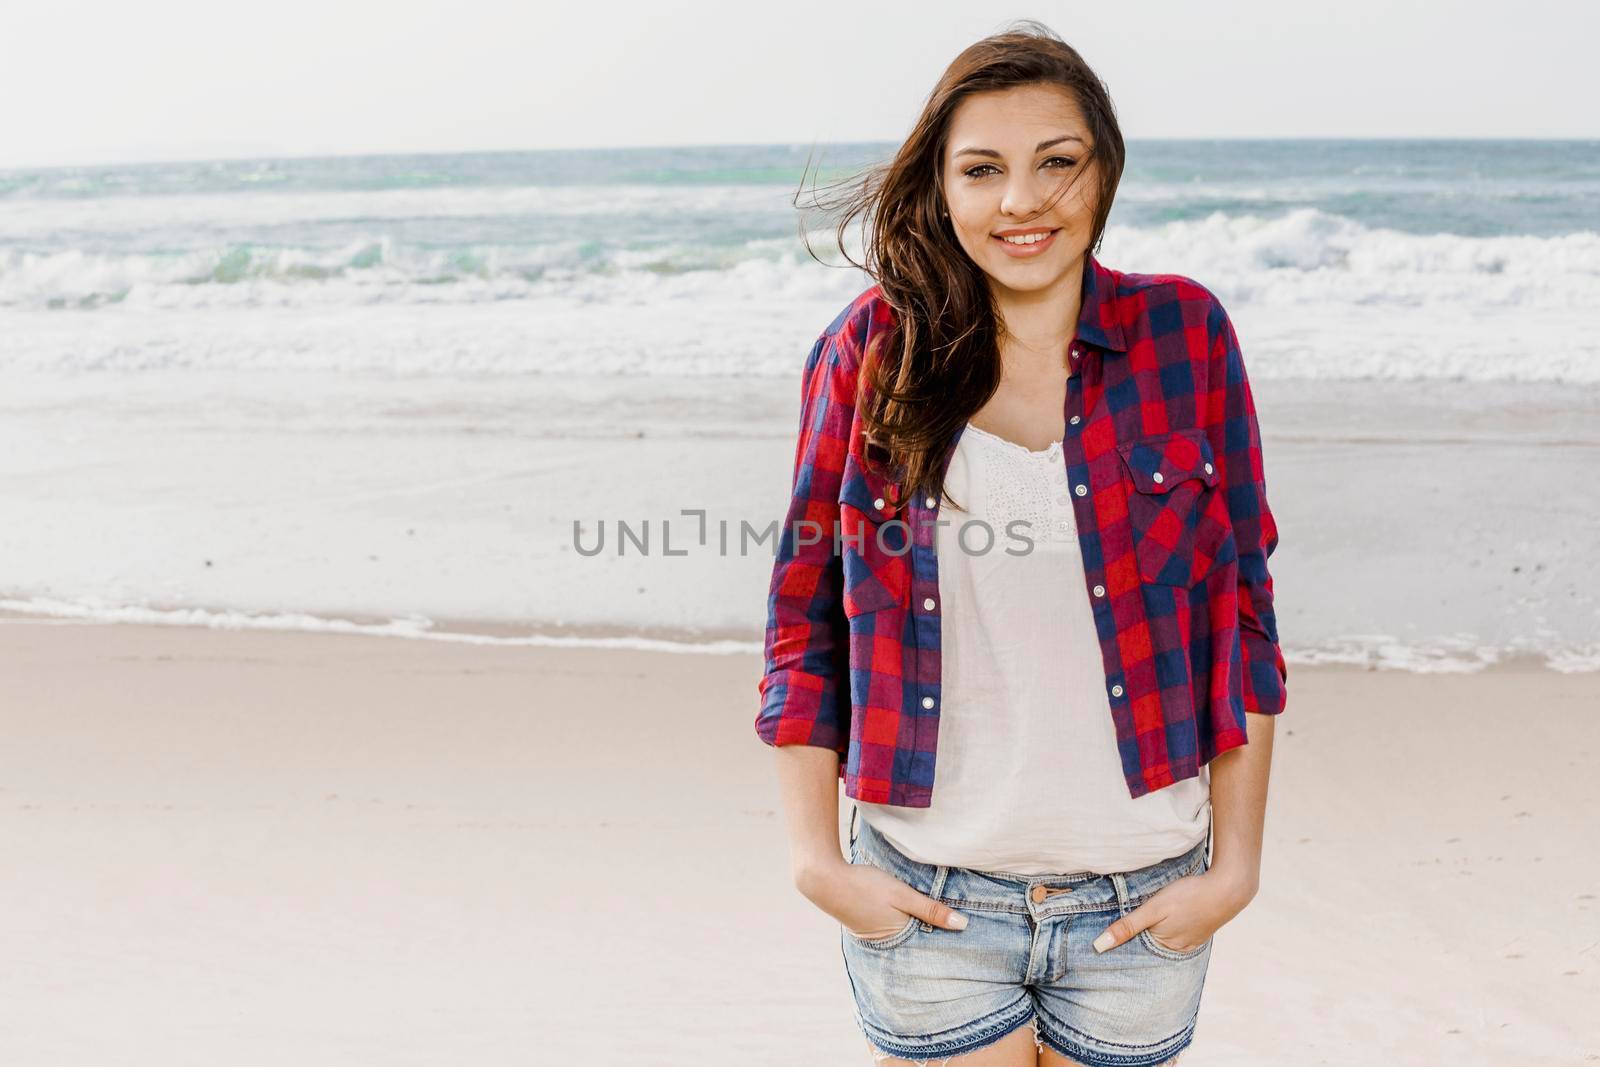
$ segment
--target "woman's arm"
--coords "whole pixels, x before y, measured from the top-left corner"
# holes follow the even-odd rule
[[[1237,596],[1241,693],[1247,741],[1210,759],[1214,857],[1207,872],[1168,884],[1139,907],[1109,925],[1094,944],[1099,952],[1117,946],[1147,928],[1162,943],[1180,952],[1195,949],[1246,906],[1257,893],[1275,718],[1285,708],[1287,671],[1277,633],[1272,580],[1266,563],[1278,542],[1277,527],[1267,502],[1259,427],[1236,333],[1223,307],[1213,299],[1208,330],[1211,340],[1208,386],[1210,410],[1207,425],[1214,455],[1222,462],[1223,485],[1238,552]],[[1213,730],[1237,731],[1239,725],[1231,707],[1213,707]]]
[[[1213,859],[1208,875],[1224,885],[1241,910],[1253,897],[1258,887],[1270,769],[1275,731],[1275,715],[1246,713],[1248,743],[1218,755],[1210,763],[1213,830]]]
[[[769,587],[763,675],[757,686],[761,701],[754,725],[759,739],[771,746],[803,745],[830,750],[842,758],[848,747],[851,711],[848,689],[848,625],[843,609],[843,566],[834,545],[841,475],[854,413],[854,401],[834,334],[820,336],[808,355],[802,377],[801,409],[789,503],[778,539]]]
[[[1257,892],[1275,717],[1268,714],[1246,713],[1249,742],[1220,754],[1210,760],[1214,859],[1208,871],[1180,879],[1161,888],[1138,907],[1108,925],[1093,944],[1100,953],[1121,944],[1148,927],[1159,942],[1176,951],[1194,951],[1248,905]]]
[[[806,896],[823,880],[837,873],[838,867],[846,864],[839,842],[838,755],[830,749],[808,745],[791,745],[775,748],[775,757],[790,849],[791,868],[795,885]]]
[[[793,880],[802,895],[860,937],[886,936],[904,925],[908,914],[950,930],[965,927],[965,917],[874,865],[848,863],[840,850],[838,791],[851,730],[847,619],[843,611],[843,568],[834,544],[840,486],[854,414],[855,373],[860,361],[836,333],[825,333],[811,350],[803,377],[802,404],[791,497],[770,584],[764,673],[758,687],[763,700],[754,725],[761,740],[774,748],[788,835]]]
[[[1261,440],[1254,402],[1236,333],[1224,308],[1214,298],[1208,333],[1212,334],[1210,373],[1214,409],[1211,422],[1214,450],[1222,458],[1229,513],[1238,548],[1238,595],[1242,693],[1248,743],[1218,755],[1211,761],[1214,847],[1211,874],[1230,887],[1241,908],[1253,897],[1258,882],[1275,716],[1282,713],[1286,702],[1286,667],[1277,633],[1272,580],[1266,564],[1278,542],[1277,527],[1267,500]]]
[[[1278,529],[1267,499],[1262,446],[1254,401],[1236,332],[1224,308],[1214,297],[1207,328],[1212,337],[1208,379],[1211,410],[1207,428],[1215,456],[1220,459],[1226,503],[1237,546],[1237,588],[1243,707],[1246,713],[1277,715],[1285,707],[1287,670],[1278,635],[1273,584],[1267,563],[1278,543]],[[1221,725],[1236,729],[1236,721]]]
[[[824,747],[809,745],[778,746],[776,758],[790,846],[793,877],[797,890],[820,909],[860,937],[887,937],[905,924],[907,915],[949,930],[962,930],[968,924],[965,915],[922,893],[885,870],[871,864],[850,864],[839,848],[837,755]]]

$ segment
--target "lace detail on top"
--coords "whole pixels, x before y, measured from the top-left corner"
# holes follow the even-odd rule
[[[1046,450],[1036,451],[983,430],[969,422],[966,428],[983,447],[981,461],[983,475],[979,482],[984,486],[983,517],[994,530],[998,543],[1005,544],[1023,536],[1039,546],[1077,546],[1077,532],[1061,440],[1053,441]],[[1013,521],[1027,524],[1015,527],[1009,526]]]
[[[985,430],[968,421],[966,428],[985,439],[1010,448],[1030,457],[1046,457],[1060,453],[1063,443],[1062,439],[1054,440],[1045,450],[1036,451]]]

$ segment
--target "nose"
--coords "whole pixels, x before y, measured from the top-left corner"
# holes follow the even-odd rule
[[[1001,212],[1009,217],[1021,219],[1036,215],[1041,207],[1045,190],[1036,174],[1024,171],[1014,171],[1007,180],[1000,207]]]

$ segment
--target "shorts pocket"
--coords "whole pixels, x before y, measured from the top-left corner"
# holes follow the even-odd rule
[[[895,947],[910,936],[918,924],[916,916],[908,916],[908,922],[893,934],[878,938],[868,938],[858,935],[841,924],[841,930],[853,943],[863,948],[883,950]],[[870,858],[862,858],[858,837],[850,842],[848,853],[848,862],[852,864],[871,864]]]
[[[864,843],[864,835],[873,832],[858,815],[857,833],[850,839],[847,856],[850,864],[868,864],[878,867],[923,895],[941,900],[942,889],[950,871],[949,867],[914,864],[914,870],[904,870],[899,863],[910,862],[896,852],[894,860],[882,854],[883,849],[893,850],[893,846],[879,837],[875,846]],[[892,949],[906,941],[920,928],[925,933],[939,929],[914,915],[908,915],[905,923],[892,934],[877,938],[861,937],[840,923],[845,938],[859,947],[876,950]]]
[[[876,950],[887,950],[895,947],[910,938],[916,931],[919,921],[916,916],[908,916],[906,923],[897,931],[889,936],[875,939],[861,937],[841,924],[841,928],[846,936],[859,947]]]
[[[1188,587],[1197,583],[1219,565],[1236,558],[1236,548],[1224,492],[1216,488],[1219,478],[1209,440],[1201,429],[1189,428],[1123,442],[1118,445],[1129,487],[1127,506],[1133,544],[1141,579],[1148,584]]]
[[[1140,931],[1138,938],[1145,948],[1153,954],[1168,960],[1179,961],[1196,958],[1206,952],[1211,945],[1213,938],[1209,938],[1198,947],[1188,952],[1180,952],[1163,945],[1155,939],[1148,928]]]
[[[1205,953],[1211,946],[1214,936],[1208,939],[1195,949],[1187,951],[1178,951],[1162,944],[1151,934],[1150,928],[1140,931],[1139,938],[1144,947],[1153,954],[1168,960],[1179,961],[1193,959]],[[1199,860],[1191,865],[1191,869],[1179,876],[1186,877],[1202,873],[1209,869],[1209,858],[1208,849],[1202,849]]]

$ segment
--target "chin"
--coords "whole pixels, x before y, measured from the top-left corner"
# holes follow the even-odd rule
[[[1062,270],[1044,271],[1018,270],[1020,271],[988,272],[991,282],[1010,291],[1022,293],[1048,290],[1060,284],[1067,272]]]

